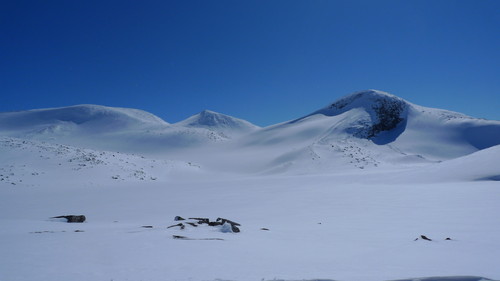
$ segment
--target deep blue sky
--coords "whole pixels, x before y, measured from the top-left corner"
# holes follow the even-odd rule
[[[204,109],[208,109],[238,117],[262,126],[284,121],[308,114],[349,93],[365,89],[384,90],[420,105],[458,111],[477,117],[500,120],[500,1],[442,1],[438,0],[364,1],[156,1],[39,1],[3,0],[0,9],[0,111],[9,111],[83,104],[96,104],[143,109],[173,123],[186,118]]]

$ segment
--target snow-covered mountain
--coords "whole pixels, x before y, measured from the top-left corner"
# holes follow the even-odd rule
[[[381,165],[402,165],[441,161],[463,156],[485,148],[500,144],[500,121],[477,119],[455,112],[418,106],[393,95],[380,91],[368,90],[350,94],[323,108],[301,118],[265,128],[250,135],[242,142],[242,147],[251,150],[262,150],[267,152],[260,155],[268,162],[264,165],[271,171],[293,170],[300,173],[323,172],[330,172],[351,167],[363,168],[377,167]]]
[[[175,124],[175,125],[189,127],[204,128],[218,132],[230,137],[238,136],[243,134],[247,134],[261,128],[247,121],[223,114],[207,110],[201,112]]]
[[[97,105],[78,105],[60,108],[38,109],[25,111],[0,113],[0,128],[4,131],[13,131],[19,134],[40,134],[54,132],[65,132],[75,134],[77,133],[100,134],[111,132],[124,131],[136,129],[146,129],[154,127],[167,127],[169,124],[158,117],[154,115],[144,111],[136,109],[109,107]]]
[[[31,110],[27,111],[0,113],[0,135],[10,137],[30,139],[97,149],[128,152],[140,152],[144,153],[160,151],[169,151],[220,142],[229,139],[221,133],[203,128],[175,126],[150,113],[138,109],[108,107],[96,105],[78,105],[67,107]]]
[[[199,162],[219,170],[258,173],[272,173],[288,171],[295,173],[328,173],[339,169],[370,168],[382,165],[401,165],[443,161],[463,156],[485,148],[500,144],[500,121],[477,119],[455,112],[418,106],[391,94],[375,90],[365,90],[348,95],[301,118],[264,128],[260,128],[246,121],[222,114],[206,110],[175,124],[170,124],[151,114],[140,110],[87,105],[74,106],[62,108],[0,113],[0,135],[10,137],[47,141],[89,148],[169,157],[177,160]]]

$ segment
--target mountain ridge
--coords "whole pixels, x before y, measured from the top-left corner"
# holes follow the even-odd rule
[[[141,110],[90,105],[80,105],[60,108],[23,111],[12,113],[0,113],[0,136],[38,140],[97,149],[154,155],[159,154],[163,157],[204,162],[208,166],[216,167],[220,170],[247,170],[253,172],[294,170],[298,172],[309,171],[313,172],[322,171],[326,172],[345,167],[364,168],[405,163],[438,162],[463,156],[479,150],[500,144],[500,121],[479,119],[450,111],[419,106],[391,94],[375,90],[364,90],[347,95],[301,118],[262,128],[254,125],[247,121],[209,110],[205,110],[182,121],[171,124],[152,114]]]

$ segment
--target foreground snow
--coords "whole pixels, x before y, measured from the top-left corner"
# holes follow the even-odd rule
[[[103,176],[117,173],[112,161],[98,169],[62,171],[54,182],[52,177],[40,177],[36,184],[20,182],[15,185],[4,180],[0,185],[0,249],[0,280],[263,280],[295,280],[319,278],[338,280],[390,280],[424,276],[479,276],[500,279],[498,260],[500,253],[500,226],[498,222],[500,190],[500,183],[491,179],[500,170],[493,168],[486,174],[464,176],[467,167],[477,166],[478,161],[492,168],[499,154],[500,147],[493,147],[476,157],[472,155],[462,160],[461,166],[453,162],[439,163],[441,174],[430,168],[361,170],[330,175],[276,176],[227,176],[203,174],[196,169],[184,170],[181,177],[171,176],[154,180],[144,180],[123,176],[124,180],[102,180]],[[213,227],[168,228],[178,215],[185,217],[227,218],[241,223],[241,233],[224,233]],[[70,224],[49,219],[55,215],[85,214],[88,222],[81,224]],[[18,166],[12,167],[11,173],[17,174],[25,162],[37,157],[36,153],[16,157]],[[188,237],[194,240],[173,239],[174,234]],[[423,234],[434,241],[415,240]],[[39,169],[44,166],[34,163],[31,169]],[[94,178],[91,171],[99,171]],[[200,240],[207,238],[224,240]]]

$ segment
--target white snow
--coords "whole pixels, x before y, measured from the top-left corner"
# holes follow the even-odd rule
[[[264,128],[248,126],[244,134],[230,135],[238,129],[233,118],[210,112],[214,124],[209,124],[199,115],[173,125],[142,111],[95,106],[85,106],[0,114],[0,280],[86,280],[311,280],[319,278],[352,281],[376,281],[452,275],[455,280],[474,280],[459,276],[479,276],[500,280],[500,224],[497,217],[500,212],[500,122],[478,119],[447,111],[420,107],[380,91],[369,91],[339,111],[319,111],[305,117]],[[378,121],[369,100],[379,98],[404,102],[405,110],[400,113],[406,120],[392,130],[370,138],[363,137],[363,132]],[[208,218],[214,222],[219,216],[239,223],[241,232],[233,233],[228,223],[215,227],[205,225],[180,227],[166,228],[183,221],[174,221],[174,216]],[[70,214],[87,216],[86,223],[66,223],[51,217]],[[434,241],[414,240],[424,234]],[[107,124],[113,124],[113,129],[105,130]]]

